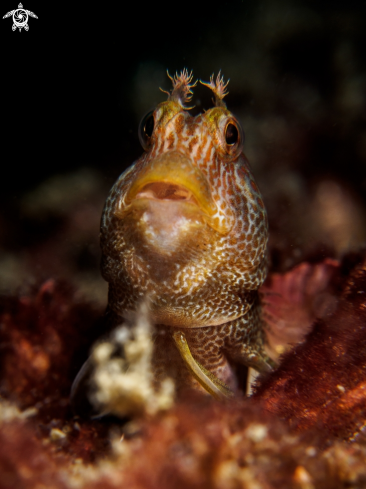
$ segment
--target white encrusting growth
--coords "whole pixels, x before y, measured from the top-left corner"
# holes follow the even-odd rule
[[[92,396],[93,404],[104,414],[112,414],[122,417],[138,413],[152,415],[161,410],[169,409],[174,401],[174,382],[169,378],[163,380],[158,390],[154,387],[151,361],[153,346],[150,322],[149,324],[147,305],[143,304],[136,315],[132,328],[124,325],[116,329],[110,340],[99,344],[95,349],[92,356],[95,364],[94,383],[96,388]],[[122,349],[123,354],[115,355],[116,349]]]
[[[0,396],[0,428],[3,423],[11,421],[15,419],[24,420],[37,414],[39,410],[33,406],[26,409],[24,411],[20,411],[16,405],[5,399]]]

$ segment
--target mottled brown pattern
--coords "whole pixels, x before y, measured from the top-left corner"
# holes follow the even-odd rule
[[[186,72],[172,79],[174,88],[167,102],[160,103],[154,111],[154,131],[148,136],[146,153],[117,180],[106,203],[102,219],[101,234],[103,276],[109,283],[109,308],[120,318],[129,310],[136,310],[141,300],[149,300],[152,321],[156,324],[154,363],[157,378],[168,375],[174,377],[179,390],[185,386],[197,386],[195,380],[191,378],[171,338],[171,334],[178,328],[184,332],[193,356],[204,367],[232,387],[236,389],[235,364],[244,364],[264,371],[268,367],[263,349],[262,328],[258,313],[257,289],[264,281],[266,274],[267,218],[259,190],[252,177],[248,163],[242,151],[242,128],[223,103],[222,79],[208,85],[215,93],[217,106],[193,118],[185,111],[185,103],[189,101],[192,86]],[[228,124],[234,124],[238,132],[237,140],[232,144],[227,144],[225,131]]]
[[[198,136],[196,136],[192,138],[189,143],[188,149],[190,153],[191,153],[194,146],[194,145],[198,144],[199,140]]]
[[[237,379],[231,365],[236,363],[248,366],[256,363],[251,360],[250,355],[263,349],[263,329],[257,326],[260,322],[259,307],[253,307],[249,312],[237,320],[228,322],[220,326],[213,327],[182,329],[188,342],[193,356],[203,367],[212,372],[234,390],[238,388]],[[179,390],[191,387],[202,389],[194,378],[190,374],[180,355],[177,359],[177,349],[171,337],[171,330],[170,326],[157,325],[154,335],[154,368],[157,380],[164,378],[167,374],[174,379]]]
[[[181,115],[176,118],[175,127],[175,133],[178,135],[176,136],[180,136],[184,128],[184,116]]]

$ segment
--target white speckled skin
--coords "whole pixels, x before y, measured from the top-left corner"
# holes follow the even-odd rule
[[[191,86],[186,71],[173,79],[174,89],[167,102],[158,105],[153,114],[154,128],[143,155],[118,178],[106,202],[101,223],[102,272],[109,285],[109,308],[116,317],[123,317],[126,311],[134,311],[143,299],[148,298],[152,319],[156,327],[154,362],[157,377],[172,375],[180,386],[196,383],[190,378],[168,332],[174,328],[184,330],[193,356],[207,369],[234,388],[236,384],[234,363],[241,363],[262,370],[266,369],[266,357],[263,351],[263,335],[257,290],[266,277],[267,218],[263,202],[242,149],[243,134],[238,122],[221,100],[225,94],[222,78],[210,86],[216,95],[216,107],[193,118],[184,108]],[[226,132],[229,124],[234,125],[238,132],[236,144],[227,144]]]

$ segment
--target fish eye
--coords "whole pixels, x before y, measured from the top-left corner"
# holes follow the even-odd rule
[[[229,122],[226,127],[225,132],[225,137],[226,143],[230,146],[234,146],[239,140],[239,133],[238,129],[234,123],[230,122]]]
[[[140,142],[145,151],[148,149],[151,143],[151,138],[153,133],[154,127],[154,111],[149,111],[142,119],[139,126],[139,130],[138,133]]]
[[[223,149],[226,154],[233,158],[237,157],[242,151],[245,137],[243,130],[239,122],[233,117],[229,117],[222,120],[223,131],[221,128],[221,140],[223,145]]]

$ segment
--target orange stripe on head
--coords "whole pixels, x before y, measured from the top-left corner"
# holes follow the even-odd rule
[[[188,150],[190,154],[192,153],[193,149],[193,148],[197,143],[198,145],[199,139],[197,135],[190,139],[190,141],[188,145]]]
[[[203,162],[205,166],[207,166],[209,162],[211,153],[212,151],[213,145],[213,141],[211,140],[210,144],[207,150],[205,155],[204,156],[204,160]]]
[[[202,152],[206,145],[207,141],[207,135],[208,134],[204,133],[203,139],[201,143],[198,148],[196,156],[197,160],[200,160],[202,157]]]

